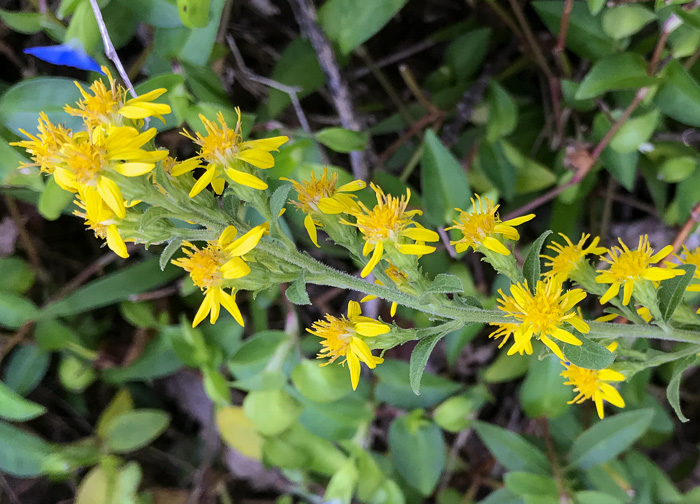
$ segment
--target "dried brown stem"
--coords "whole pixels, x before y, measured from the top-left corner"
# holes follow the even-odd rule
[[[570,17],[573,6],[573,0],[566,0],[560,22],[560,26],[557,44],[554,48],[554,54],[561,52],[565,49],[566,38],[569,24]]]

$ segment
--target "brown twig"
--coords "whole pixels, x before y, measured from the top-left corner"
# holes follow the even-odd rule
[[[46,281],[47,277],[46,273],[41,262],[40,256],[31,237],[27,231],[23,221],[22,216],[13,198],[7,195],[3,195],[6,206],[15,224],[19,237],[20,242],[27,255],[30,263],[38,278],[42,283]]]
[[[565,48],[566,40],[570,17],[573,6],[573,0],[566,0],[565,3],[561,18],[558,39],[557,43],[553,50],[555,54],[562,52]]]
[[[364,77],[370,73],[374,73],[375,69],[380,69],[405,59],[417,53],[433,47],[436,43],[435,41],[428,39],[404,49],[384,58],[378,60],[370,65],[366,63],[366,67],[357,69],[350,74],[351,79],[358,79]],[[362,58],[362,55],[358,52],[363,48],[361,47],[355,50]]]
[[[352,103],[352,98],[347,83],[340,72],[338,63],[330,43],[318,25],[316,9],[310,0],[289,0],[296,19],[304,34],[310,41],[317,55],[320,67],[326,76],[333,101],[343,127],[347,129],[357,131],[361,130],[361,124],[355,113]],[[353,174],[357,179],[368,180],[369,172],[365,151],[352,151],[350,157]]]
[[[448,254],[451,258],[455,259],[457,258],[457,254],[454,248],[450,242],[450,238],[448,234],[443,226],[439,226],[437,229],[440,237],[443,243]]]
[[[672,244],[673,249],[667,258],[671,255],[678,253],[678,252],[687,239],[694,226],[700,222],[700,202],[690,211],[690,216],[677,235]]]
[[[399,66],[399,71],[406,85],[416,99],[425,110],[430,113],[434,113],[437,109],[429,100],[425,95],[407,65],[403,64]]]
[[[429,125],[438,119],[443,113],[439,111],[439,114],[427,114],[412,124],[410,128],[388,147],[382,152],[377,161],[377,166],[378,168],[383,166],[391,155],[395,152],[412,137],[417,135],[420,137],[421,132]]]

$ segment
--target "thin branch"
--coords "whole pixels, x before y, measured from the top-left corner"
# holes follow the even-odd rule
[[[303,32],[310,41],[317,55],[320,66],[326,76],[333,101],[343,127],[350,130],[358,131],[362,129],[360,120],[356,117],[348,84],[340,73],[338,62],[329,41],[317,24],[317,14],[314,6],[310,0],[290,0],[290,4],[294,12],[295,17]],[[362,151],[352,151],[350,157],[353,174],[357,179],[368,180],[369,176],[369,169],[367,165],[366,152]]]
[[[672,245],[673,249],[670,255],[677,253],[685,242],[688,236],[696,224],[700,223],[700,202],[690,211],[690,216],[674,240]]]
[[[399,65],[399,71],[404,81],[404,82],[416,99],[425,110],[430,113],[434,113],[437,109],[429,100],[425,95],[407,65]]]
[[[23,221],[22,216],[13,198],[7,195],[3,195],[6,206],[15,224],[19,237],[20,242],[38,278],[44,283],[47,278],[46,273],[41,262],[39,253],[30,235],[27,231]]]
[[[368,66],[356,70],[350,74],[350,78],[357,79],[364,77],[370,73],[374,73],[374,69],[380,69],[400,61],[434,46],[436,42],[432,40],[428,39],[397,52],[387,57],[378,60],[370,65],[366,63]],[[360,47],[355,52],[359,51]]]
[[[137,95],[112,42],[106,26],[100,9],[97,0],[89,0],[94,13],[95,18],[97,22],[104,47],[105,55],[113,62],[127,89],[135,99]]]
[[[566,0],[565,3],[564,8],[560,22],[559,34],[557,43],[553,50],[555,54],[562,52],[565,48],[566,39],[569,23],[571,13],[573,6],[573,0]]]

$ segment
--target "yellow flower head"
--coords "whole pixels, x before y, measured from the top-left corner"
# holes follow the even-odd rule
[[[635,282],[639,282],[644,279],[656,282],[682,275],[683,271],[675,270],[671,268],[663,268],[650,266],[667,256],[672,251],[672,246],[666,246],[655,255],[649,243],[647,235],[640,236],[637,250],[631,250],[618,238],[621,247],[611,247],[608,251],[610,258],[602,257],[604,261],[610,264],[609,270],[598,270],[599,275],[595,279],[596,283],[612,284],[601,298],[599,303],[604,304],[617,295],[622,285],[623,289],[623,305],[628,305],[631,299]]]
[[[241,129],[241,116],[240,109],[236,108],[236,112],[238,117],[235,129],[230,129],[227,125],[221,112],[217,114],[218,125],[201,114],[198,116],[206,128],[207,136],[196,132],[196,137],[184,130],[181,134],[200,146],[199,156],[207,163],[206,172],[198,180],[191,192],[190,197],[195,196],[211,183],[214,190],[219,194],[223,191],[224,181],[223,177],[224,173],[232,180],[238,184],[260,190],[265,190],[269,186],[262,180],[248,171],[243,162],[261,169],[268,169],[274,167],[274,159],[271,152],[278,151],[280,146],[288,141],[288,137],[282,136],[242,142]],[[173,171],[173,176],[179,176],[195,168],[183,166]]]
[[[330,360],[322,365],[330,364],[340,357],[346,358],[340,363],[344,365],[347,361],[350,372],[352,386],[355,390],[359,382],[360,372],[360,361],[364,362],[371,370],[384,361],[382,358],[373,356],[367,344],[362,339],[366,337],[373,337],[390,332],[390,327],[369,317],[362,316],[359,302],[349,301],[347,317],[343,316],[339,318],[326,314],[325,320],[318,320],[307,331],[323,339],[321,343],[323,347],[316,357]]]
[[[355,196],[347,193],[357,191],[367,186],[363,180],[355,180],[336,188],[338,176],[334,171],[329,179],[326,167],[318,180],[312,172],[309,181],[297,181],[285,178],[280,179],[291,182],[298,195],[297,201],[289,200],[292,204],[306,214],[304,225],[313,243],[318,247],[317,226],[322,226],[322,223],[314,219],[314,214],[332,214],[349,213],[359,211],[359,206],[355,200]]]
[[[693,278],[698,283],[693,283],[687,287],[687,291],[694,292],[700,292],[700,246],[695,248],[692,252],[685,246],[683,246],[683,256],[676,256],[679,261],[683,264],[695,265],[696,269]]]
[[[384,272],[394,283],[400,290],[404,291],[406,286],[411,282],[407,274],[389,261],[387,261],[389,265],[384,271]],[[397,303],[392,301],[390,308],[390,315],[394,318],[397,308]],[[377,296],[371,295],[367,295],[362,298],[360,302],[363,303],[377,298]],[[374,284],[385,285],[380,280],[376,279]]]
[[[590,329],[588,325],[573,308],[587,296],[582,289],[574,289],[563,292],[561,282],[551,279],[537,282],[535,294],[531,293],[526,282],[513,285],[510,292],[511,296],[507,296],[500,290],[499,309],[507,313],[507,316],[517,319],[519,323],[514,328],[512,324],[495,324],[498,328],[490,337],[514,336],[514,342],[507,354],[522,353],[532,354],[531,338],[534,336],[547,345],[560,359],[565,359],[558,346],[551,338],[573,345],[581,345],[581,341],[563,326],[567,323],[582,333],[588,333]]]
[[[270,231],[267,223],[252,229],[236,240],[237,230],[232,226],[227,227],[216,241],[208,241],[206,247],[201,249],[189,242],[184,242],[183,252],[188,256],[170,261],[175,265],[184,269],[189,273],[194,284],[205,292],[205,297],[193,320],[193,327],[197,326],[206,316],[210,314],[210,323],[215,323],[218,318],[221,304],[225,307],[238,323],[243,326],[244,322],[240,311],[235,301],[235,294],[228,294],[224,289],[228,280],[241,278],[249,274],[251,270],[243,256],[251,251],[257,244],[263,235]]]
[[[377,203],[371,211],[361,202],[357,202],[361,210],[351,213],[356,219],[356,223],[340,220],[345,224],[357,227],[362,234],[365,241],[362,255],[367,256],[373,250],[372,257],[362,271],[361,276],[366,277],[380,261],[386,248],[393,247],[401,254],[419,256],[433,252],[437,249],[432,246],[428,246],[423,243],[439,241],[439,236],[436,232],[424,228],[418,223],[413,221],[413,216],[423,214],[420,210],[406,210],[411,193],[409,188],[406,195],[398,198],[385,194],[381,188],[373,184],[369,184],[376,194]]]
[[[535,218],[534,213],[505,221],[501,221],[497,213],[500,205],[496,205],[489,199],[476,195],[476,201],[472,198],[472,212],[468,213],[458,208],[454,209],[460,212],[459,219],[452,222],[456,225],[446,228],[446,230],[457,229],[464,235],[460,240],[450,242],[456,249],[458,253],[463,252],[471,248],[478,250],[482,247],[505,256],[511,253],[497,236],[511,240],[519,240],[519,232],[513,227]]]
[[[153,103],[155,99],[167,92],[164,88],[157,89],[135,98],[127,100],[127,90],[122,86],[116,83],[107,67],[102,67],[102,71],[107,75],[110,86],[109,90],[101,80],[95,81],[89,88],[90,93],[84,90],[79,83],[75,82],[83,98],[77,104],[77,108],[66,106],[65,111],[72,115],[82,117],[86,126],[90,130],[101,125],[123,125],[123,118],[134,120],[139,120],[149,117],[156,117],[164,122],[163,115],[171,112],[170,105]]]
[[[559,233],[562,238],[566,241],[566,245],[561,245],[555,241],[546,247],[555,252],[556,256],[541,255],[541,257],[550,260],[544,264],[552,269],[543,274],[547,278],[553,277],[562,282],[570,278],[570,274],[578,268],[589,254],[594,254],[599,255],[605,253],[607,249],[603,247],[598,247],[599,238],[595,237],[588,246],[584,246],[585,242],[590,236],[589,234],[583,234],[577,244],[573,244],[569,238],[563,234]]]
[[[118,228],[119,220],[111,209],[106,204],[95,188],[87,186],[80,186],[75,204],[83,210],[74,210],[74,215],[81,217],[85,220],[85,224],[89,229],[93,230],[96,237],[106,240],[107,246],[120,257],[125,258],[129,256],[125,243],[120,234]]]
[[[129,177],[141,176],[153,170],[156,162],[162,160],[169,152],[165,150],[147,151],[140,149],[155,136],[156,130],[152,128],[142,133],[131,127],[111,127],[105,130],[97,128],[88,133],[77,133],[61,149],[61,161],[54,170],[54,177],[59,186],[71,192],[77,192],[81,186],[95,187],[102,198],[117,217],[124,218],[125,214],[124,200],[121,191],[115,182],[109,177],[109,173],[113,172]]]
[[[567,381],[563,384],[574,386],[574,391],[578,393],[575,398],[568,402],[568,404],[579,404],[588,399],[592,399],[595,403],[597,412],[600,419],[604,419],[604,408],[603,401],[606,401],[620,408],[625,408],[625,402],[617,390],[608,382],[617,382],[624,381],[625,377],[621,373],[609,369],[595,370],[581,368],[564,360],[560,363],[566,368],[561,374]],[[614,343],[607,347],[612,353],[616,348],[618,344]]]
[[[11,143],[9,144],[15,146],[24,148],[33,160],[32,164],[23,163],[23,166],[39,166],[42,172],[53,174],[56,165],[60,160],[60,152],[64,144],[70,140],[72,132],[60,125],[56,125],[52,124],[48,117],[44,112],[40,112],[40,117],[38,123],[38,135],[33,135],[22,129],[18,130],[30,139]]]

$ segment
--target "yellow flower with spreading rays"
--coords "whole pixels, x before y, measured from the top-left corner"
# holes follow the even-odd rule
[[[633,294],[635,283],[639,283],[645,280],[656,282],[682,275],[683,271],[675,270],[671,268],[663,268],[650,266],[667,256],[672,250],[672,246],[667,246],[655,254],[648,241],[647,234],[639,237],[638,249],[631,250],[618,238],[621,248],[616,246],[609,248],[608,253],[611,258],[603,257],[601,258],[611,266],[606,270],[597,270],[599,274],[595,279],[596,283],[612,284],[601,298],[599,303],[603,304],[609,301],[618,294],[621,287],[623,288],[623,305],[628,305]]]
[[[44,112],[40,112],[38,124],[38,133],[35,135],[29,133],[22,129],[18,130],[30,140],[9,143],[10,145],[24,148],[31,157],[33,163],[22,163],[22,166],[38,166],[41,171],[49,174],[53,173],[56,165],[60,160],[60,153],[63,145],[69,141],[72,135],[72,131],[61,126],[52,124],[48,117]]]
[[[410,189],[407,189],[407,194],[398,198],[385,194],[381,188],[372,183],[370,185],[376,196],[377,203],[371,211],[362,202],[358,202],[359,210],[351,213],[357,221],[352,223],[342,219],[342,223],[357,227],[362,234],[365,241],[362,253],[367,257],[371,251],[372,256],[361,272],[361,277],[366,278],[383,257],[385,251],[390,247],[403,255],[420,256],[434,252],[436,248],[432,246],[428,246],[423,242],[434,242],[439,241],[439,236],[436,232],[429,230],[412,220],[414,216],[423,214],[420,210],[406,210],[411,194]]]
[[[245,254],[249,253],[258,243],[263,235],[269,232],[269,225],[265,223],[252,229],[236,240],[237,230],[232,226],[227,227],[222,233],[217,240],[207,242],[207,246],[201,249],[189,242],[184,242],[183,252],[188,256],[170,261],[175,265],[184,269],[189,273],[194,284],[204,292],[205,296],[193,320],[192,326],[196,327],[209,314],[211,324],[215,323],[219,316],[221,305],[227,310],[242,327],[244,323],[243,318],[235,299],[235,294],[226,292],[228,281],[244,277],[250,273],[250,268],[246,263]]]
[[[576,346],[581,345],[581,341],[566,328],[565,323],[582,333],[589,333],[590,327],[573,308],[587,296],[583,289],[573,289],[562,293],[562,283],[554,279],[538,280],[534,295],[530,291],[526,281],[511,286],[510,296],[505,295],[500,289],[499,309],[518,321],[517,325],[492,323],[499,328],[490,337],[507,337],[513,334],[514,342],[507,354],[522,353],[532,354],[532,336],[536,337],[552,350],[561,360],[565,358],[554,339]]]
[[[384,271],[384,272],[394,283],[401,291],[405,291],[410,281],[410,280],[407,274],[389,261],[387,261],[389,265]],[[394,318],[398,306],[396,302],[392,302],[390,308],[390,315]],[[377,296],[371,295],[367,295],[362,298],[360,302],[363,303],[377,298]],[[375,284],[384,285],[379,279],[375,280]]]
[[[463,238],[449,242],[455,246],[456,251],[460,253],[472,248],[476,251],[484,252],[484,248],[502,255],[509,256],[510,252],[500,238],[516,241],[519,239],[519,234],[515,227],[534,218],[535,214],[530,214],[505,221],[501,221],[497,211],[500,205],[494,205],[490,199],[476,195],[476,201],[471,197],[472,211],[467,212],[458,208],[454,209],[460,212],[458,220],[453,220],[454,225],[445,230],[457,229],[463,234]]]
[[[130,257],[125,244],[125,240],[121,237],[118,226],[120,220],[104,201],[100,196],[95,188],[88,186],[80,186],[78,192],[78,198],[75,203],[82,211],[78,210],[74,211],[74,215],[81,217],[85,220],[85,225],[94,232],[95,236],[106,241],[107,246],[120,257],[125,258]]]
[[[681,263],[686,264],[695,265],[696,269],[693,278],[694,282],[685,289],[690,292],[700,292],[700,246],[695,248],[692,252],[685,246],[683,246],[683,257],[676,256]],[[699,307],[696,313],[700,314],[700,309]]]
[[[341,364],[348,363],[353,391],[358,387],[360,372],[360,362],[364,362],[370,369],[374,369],[376,365],[383,362],[382,358],[373,356],[367,344],[362,338],[373,337],[387,333],[391,330],[389,326],[366,316],[362,316],[360,304],[351,300],[348,305],[347,317],[343,316],[339,318],[330,315],[326,315],[324,320],[315,321],[311,329],[306,328],[308,332],[323,339],[321,343],[323,348],[316,357],[320,359],[330,359],[323,366],[333,363],[340,357],[345,357]]]
[[[582,234],[581,239],[575,244],[564,234],[558,233],[565,241],[567,245],[561,245],[555,241],[546,247],[551,250],[556,254],[554,257],[542,254],[541,257],[550,260],[544,264],[551,269],[544,274],[544,278],[556,278],[562,282],[571,278],[571,274],[575,272],[585,261],[585,257],[590,254],[600,255],[605,253],[607,249],[604,247],[598,247],[599,237],[595,237],[588,246],[583,246],[590,236],[589,234]]]
[[[574,386],[574,391],[578,393],[575,398],[568,402],[568,404],[579,404],[590,398],[594,401],[598,415],[600,419],[604,419],[604,400],[620,408],[624,408],[625,404],[624,400],[616,388],[614,388],[609,382],[620,382],[625,380],[625,376],[616,371],[610,369],[594,370],[582,368],[562,359],[561,364],[566,368],[561,374],[567,381],[563,384]],[[607,347],[609,351],[614,352],[617,347],[617,343],[613,343]]]
[[[150,117],[155,117],[165,122],[162,116],[171,112],[171,106],[152,102],[168,91],[163,88],[153,90],[138,97],[127,100],[127,90],[121,85],[116,83],[107,67],[102,67],[102,71],[107,75],[110,85],[109,90],[101,80],[96,80],[90,87],[88,92],[77,82],[75,82],[83,98],[77,103],[77,107],[66,106],[64,110],[71,115],[82,117],[88,130],[105,125],[124,125],[124,118],[135,120],[140,120]]]
[[[221,112],[217,114],[218,125],[201,114],[198,116],[206,128],[207,136],[196,132],[196,137],[185,130],[181,134],[200,146],[199,155],[207,164],[205,173],[200,177],[190,193],[190,197],[194,197],[210,184],[217,194],[221,194],[225,184],[224,173],[235,183],[255,189],[263,190],[269,187],[266,183],[251,172],[246,163],[260,169],[268,169],[274,167],[274,159],[271,152],[278,151],[280,146],[289,140],[287,136],[280,136],[256,140],[242,141],[241,130],[241,116],[240,109],[236,108],[236,112],[238,117],[235,129],[230,129],[226,123]],[[188,166],[181,166],[173,170],[173,176],[179,176],[195,168]]]
[[[325,166],[323,173],[317,180],[313,172],[308,181],[297,181],[286,178],[280,179],[291,182],[297,194],[297,201],[291,200],[289,201],[305,214],[304,225],[310,238],[316,247],[320,247],[318,243],[317,228],[324,226],[316,217],[320,214],[334,214],[357,212],[359,208],[354,195],[348,193],[357,191],[367,186],[363,180],[355,180],[336,188],[339,175],[335,172],[329,177]]]
[[[146,151],[141,148],[153,139],[156,133],[154,127],[141,133],[133,127],[110,127],[106,129],[96,128],[89,133],[83,132],[75,134],[64,144],[60,154],[61,160],[54,170],[54,177],[59,186],[71,192],[77,192],[81,186],[95,187],[101,197],[118,218],[124,218],[125,214],[124,198],[120,189],[116,182],[109,177],[112,172],[128,177],[137,177],[152,171],[156,163],[169,155],[167,150]]]

